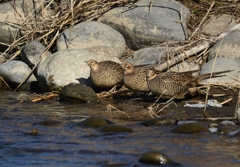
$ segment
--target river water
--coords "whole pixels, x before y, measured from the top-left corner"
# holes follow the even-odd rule
[[[128,121],[124,119],[110,117],[111,113],[107,112],[105,103],[96,105],[65,102],[59,102],[57,99],[33,103],[27,100],[30,94],[27,92],[20,92],[0,91],[0,125],[1,129],[0,133],[0,166],[87,166],[91,167],[104,166],[120,166],[118,167],[137,166],[142,167],[151,165],[142,164],[138,162],[139,157],[143,154],[149,151],[159,151],[169,156],[172,160],[181,164],[187,167],[206,166],[210,167],[221,166],[240,166],[240,142],[239,137],[230,137],[225,134],[206,133],[190,134],[179,134],[170,132],[174,125],[170,125],[147,127],[139,124],[139,121]],[[72,126],[75,122],[80,122],[89,116],[100,116],[108,119],[119,125],[127,126],[133,129],[133,133],[102,133],[99,129],[89,128],[85,128],[77,126]],[[126,101],[121,104],[133,110],[138,110],[145,107],[145,103],[130,102]],[[37,129],[39,134],[35,135],[28,134],[34,129]]]

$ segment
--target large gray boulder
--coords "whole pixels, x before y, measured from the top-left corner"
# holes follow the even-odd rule
[[[71,83],[80,83],[89,86],[94,86],[89,77],[90,75],[90,70],[89,66],[84,62],[90,59],[94,59],[98,61],[111,60],[120,63],[119,59],[115,57],[109,57],[101,55],[97,55],[93,53],[83,49],[79,50],[67,49],[69,50],[64,50],[60,51],[48,56],[45,56],[38,66],[37,75],[39,86],[42,91],[52,91],[54,90],[59,91],[65,86]]]
[[[136,3],[136,7],[131,8],[127,7],[121,7],[115,8],[105,13],[99,20],[100,21],[112,27],[120,32],[124,37],[129,48],[136,50],[149,46],[150,46],[154,43],[159,43],[174,40],[186,40],[188,37],[186,23],[190,16],[190,11],[183,5],[178,2],[171,0],[155,0],[152,4],[151,11],[149,11],[150,0],[141,0]],[[182,25],[179,21],[180,21],[180,14],[182,18]],[[182,10],[182,16],[180,13]]]
[[[211,49],[208,58],[210,60],[215,58],[215,56],[219,57],[223,57],[225,58],[234,60],[239,62],[240,64],[240,30],[237,30],[232,32],[226,36],[221,40],[219,40]]]
[[[45,19],[56,14],[55,8],[51,8],[50,4],[46,9],[44,7],[44,12],[41,13],[43,3],[41,1],[37,0],[25,1],[27,0],[13,0],[15,1],[10,1],[5,3],[1,3],[0,8],[0,16],[1,14],[0,21],[0,42],[11,44],[12,42],[20,37],[21,24],[25,21],[26,17],[26,16],[31,17],[36,19],[36,21],[39,19]],[[48,5],[48,3],[45,3],[44,6]],[[35,13],[33,10],[36,9]]]
[[[20,61],[14,60],[6,62],[5,62],[0,65],[0,76],[2,76],[5,81],[10,85],[16,86],[17,85],[24,81],[25,78],[30,74],[31,70],[25,63]],[[27,82],[37,81],[34,75],[32,75],[28,78]]]
[[[124,39],[122,35],[118,32],[109,26],[100,22],[88,21],[89,22],[84,22],[77,24],[74,26],[68,29],[64,30],[63,34],[60,37],[57,42],[57,50],[72,49],[85,49],[96,54],[99,54],[107,56],[112,56],[120,58],[123,54],[125,50],[126,44]]]
[[[226,75],[225,76],[212,78],[210,79],[206,79],[201,82],[201,84],[218,84],[232,86],[240,86],[240,74],[239,76],[240,63],[230,59],[222,58],[218,58],[215,60],[213,59],[208,62],[205,64],[203,66],[200,72],[200,74],[204,74],[214,72],[216,72],[228,70],[233,70],[230,72],[222,74],[222,75]],[[214,69],[213,67],[214,65]]]
[[[153,66],[153,67],[160,64],[164,62],[168,59],[168,53],[171,53],[171,49],[172,50],[175,48],[165,47],[153,47],[149,48],[144,48],[134,52],[134,54],[126,59],[125,61],[132,63],[134,65],[142,65]],[[173,66],[168,70],[172,71],[181,72],[186,71],[199,70],[200,68],[199,64],[186,60]]]
[[[46,49],[46,47],[40,43],[36,41],[31,41],[31,42],[25,45],[21,48],[21,57],[24,62],[31,68],[32,68],[37,65],[40,61],[41,60],[41,56],[45,56],[47,57],[52,53],[48,52],[47,51],[46,55],[43,55]],[[37,67],[34,71],[34,73],[37,77]]]
[[[235,19],[230,15],[226,14],[223,14],[219,16],[212,15],[210,16],[210,20],[207,24],[203,26],[202,31],[204,33],[208,34],[212,36],[216,36],[220,33],[224,31],[224,30],[233,26],[237,24]]]

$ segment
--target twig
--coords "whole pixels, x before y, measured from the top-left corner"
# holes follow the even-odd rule
[[[8,85],[4,79],[0,76],[1,81],[2,80],[9,90],[11,90],[10,86]]]
[[[210,88],[210,84],[208,84],[207,89],[206,95],[205,98],[204,115],[205,118],[209,116],[208,115],[206,111],[208,98]],[[209,79],[210,78],[212,78],[212,73],[213,73],[216,61],[217,58],[219,53],[222,42],[222,40],[219,46],[215,57],[214,60],[211,71]]]
[[[107,111],[112,111],[112,109],[113,109],[120,113],[125,115],[129,118],[131,117],[125,112],[115,107],[110,104],[108,104],[107,107]]]
[[[213,2],[207,12],[202,20],[198,26],[192,34],[190,38],[189,39],[189,40],[192,39],[192,38],[195,34],[200,28],[200,27],[204,21],[207,17],[212,8],[215,3],[216,2]]]
[[[56,34],[55,35],[55,36],[51,42],[48,46],[45,52],[42,54],[40,59],[32,69],[30,72],[22,81],[14,91],[17,91],[20,86],[29,78],[38,65],[48,52],[50,48],[54,42],[57,37],[59,33],[59,31],[58,30]]]

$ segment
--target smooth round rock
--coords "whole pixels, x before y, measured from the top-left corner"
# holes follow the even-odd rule
[[[167,164],[171,164],[172,162],[172,160],[166,155],[160,152],[156,152],[152,151],[153,152],[148,152],[144,154],[140,157],[139,162],[140,162],[148,164],[160,165]]]
[[[79,23],[68,29],[64,30],[63,35],[61,35],[57,42],[57,48],[58,50],[69,49],[85,49],[96,54],[104,55],[107,56],[111,56],[120,58],[124,53],[126,45],[125,39],[123,37],[120,33],[111,27],[105,24],[99,22],[93,21],[86,21],[88,22],[83,22]]]
[[[57,125],[61,123],[60,121],[50,120],[44,120],[46,121],[37,122],[39,123],[35,123],[32,125],[37,125],[48,126],[52,126]]]
[[[84,85],[90,86],[94,86],[90,78],[90,68],[86,63],[89,59],[93,59],[97,61],[101,61],[108,60],[114,61],[118,63],[122,63],[121,62],[118,58],[114,57],[110,57],[101,55],[97,55],[93,53],[83,49],[75,50],[67,49],[69,50],[62,50],[48,56],[45,56],[38,66],[37,75],[38,83],[40,88],[43,92],[50,91],[61,91],[62,88],[67,85],[71,83],[80,83]]]
[[[163,117],[161,118],[156,118],[141,122],[140,124],[144,125],[145,126],[159,126],[167,124],[173,124],[177,121],[172,119],[171,119]]]
[[[99,103],[100,101],[96,94],[92,88],[88,86],[80,84],[71,84],[64,86],[61,91],[60,96],[60,100],[73,101],[79,101],[85,103]]]
[[[111,123],[111,122],[105,119],[98,117],[91,117],[87,118],[79,124],[82,126],[97,128],[102,127]]]
[[[0,76],[9,84],[14,86],[15,85],[21,83],[24,79],[25,81],[26,76],[30,74],[31,70],[24,62],[15,60],[13,60],[11,61],[2,63],[1,65],[0,63]],[[28,78],[27,82],[37,81],[34,75],[32,75]]]
[[[212,59],[202,66],[200,73],[200,75],[203,74],[214,72],[216,72],[228,70],[232,70],[233,71],[221,74],[220,73],[221,77],[215,77],[210,79],[206,79],[200,82],[200,84],[211,84],[235,86],[240,86],[240,84],[238,80],[235,79],[238,78],[239,78],[239,72],[238,72],[240,68],[240,63],[234,60],[223,58],[218,57],[216,60]],[[214,69],[213,67],[214,65]]]
[[[240,30],[235,30],[227,35],[221,40],[219,40],[211,49],[208,58],[208,60],[212,60],[213,59],[217,56],[219,59],[219,57],[224,58],[230,59],[235,61],[239,63],[240,63]],[[218,65],[217,62],[216,65]]]
[[[0,90],[4,89],[3,88],[3,82],[1,78],[0,79]],[[1,76],[0,75],[0,77],[1,77]]]
[[[187,124],[183,124],[178,126],[173,129],[172,128],[172,132],[179,133],[189,134],[203,132],[209,132],[209,129],[207,127],[200,125],[196,123],[185,123]]]
[[[228,134],[226,133],[232,132],[238,130],[238,127],[234,126],[219,126],[218,129],[218,133],[223,134]]]
[[[172,1],[166,0],[158,0],[152,1],[151,10],[150,12],[149,9],[150,0],[142,0],[135,3],[137,7],[131,8],[127,7],[120,7],[114,8],[110,10],[103,14],[103,16],[98,20],[112,27],[120,32],[124,37],[129,48],[136,50],[150,46],[154,43],[160,43],[168,41],[177,40],[187,40],[188,36],[186,25],[187,20],[190,18],[190,11],[183,5],[179,2],[176,3]],[[181,19],[182,22],[181,23],[177,22]],[[180,17],[180,12],[181,14],[181,18]]]
[[[126,132],[131,133],[134,131],[132,129],[124,126],[114,125],[107,125],[101,128],[102,133],[103,132]]]

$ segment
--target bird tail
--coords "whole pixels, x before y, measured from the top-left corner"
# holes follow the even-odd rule
[[[226,71],[215,72],[203,74],[201,74],[199,79],[202,80],[206,79],[220,77],[225,76],[227,75],[218,75],[220,74],[227,73],[232,71],[234,70],[224,70]]]

